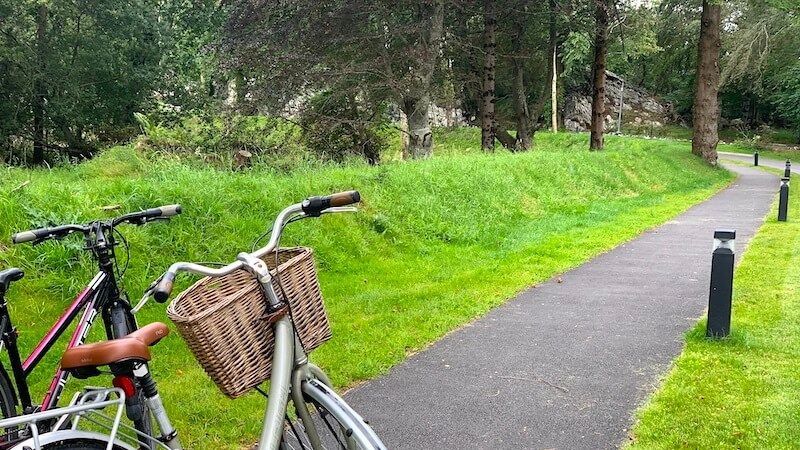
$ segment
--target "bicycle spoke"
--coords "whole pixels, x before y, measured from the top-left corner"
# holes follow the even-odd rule
[[[339,438],[339,437],[338,433],[333,430],[333,428],[329,422],[327,418],[327,413],[324,409],[322,410],[318,409],[321,418],[325,423],[328,428],[336,439],[342,449],[347,450],[347,448],[342,442]]]
[[[285,416],[290,428],[291,428],[292,432],[295,436],[297,440],[300,445],[301,450],[307,450],[306,446],[303,443],[300,435],[295,427],[293,421],[289,418],[288,413]]]

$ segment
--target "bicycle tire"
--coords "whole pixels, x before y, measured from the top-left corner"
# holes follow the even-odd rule
[[[309,412],[320,439],[322,448],[312,447],[305,425],[301,420],[291,421],[287,418],[284,432],[281,443],[281,450],[379,450],[385,448],[382,443],[364,439],[357,433],[353,433],[346,425],[347,419],[351,420],[355,417],[362,422],[361,427],[370,428],[348,405],[338,398],[338,402],[349,410],[349,417],[343,418],[340,414],[348,415],[348,411],[337,412],[329,410],[319,402],[310,396],[305,394],[305,389],[317,389],[312,386],[306,386],[304,390],[304,398]]]
[[[92,439],[69,439],[48,444],[41,448],[44,450],[106,450],[108,442]],[[113,445],[113,450],[124,450],[123,448],[117,445]]]
[[[154,439],[152,424],[152,415],[140,385],[137,382],[137,391],[135,395],[138,397],[142,410],[143,420],[134,424],[134,428],[141,433]],[[145,446],[140,446],[140,450],[149,450],[153,448],[152,444]],[[142,440],[141,436],[139,440]]]
[[[4,368],[0,364],[0,413],[3,419],[14,417],[16,416],[16,402],[14,392],[12,389],[10,380]],[[6,444],[14,441],[17,437],[17,427],[0,430],[0,444]]]
[[[136,395],[138,406],[140,404],[142,420],[134,421],[133,425],[135,430],[144,435],[154,439],[152,424],[152,415],[149,407],[146,401],[141,384],[138,379],[136,381]],[[126,336],[137,329],[134,319],[129,315],[125,314],[122,320],[115,323],[113,332],[114,336],[119,337]],[[151,450],[154,446],[151,444],[139,446],[140,450]],[[131,415],[131,411],[128,411],[128,406],[126,401],[126,411],[129,418]]]

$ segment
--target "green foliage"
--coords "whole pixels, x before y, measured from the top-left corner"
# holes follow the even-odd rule
[[[236,168],[235,155],[241,151],[249,153],[253,163],[260,164],[283,171],[290,170],[318,159],[301,144],[301,129],[293,123],[283,119],[274,117],[229,115],[215,116],[193,116],[182,119],[175,126],[161,125],[154,125],[147,116],[136,115],[145,135],[139,139],[139,148],[152,152],[174,155],[183,160],[192,160],[205,162],[219,168]]]
[[[0,160],[13,149],[16,163],[28,159],[34,132],[34,106],[38,95],[43,99],[43,127],[50,160],[56,159],[62,154],[85,157],[98,147],[130,138],[136,134],[133,112],[150,110],[156,98],[187,108],[194,105],[186,98],[200,94],[207,95],[207,88],[199,81],[213,67],[207,53],[202,51],[215,35],[216,24],[223,16],[213,0],[187,2],[88,0],[46,2],[31,0],[0,0]]]
[[[593,42],[588,34],[581,32],[570,32],[562,45],[562,58],[565,68],[564,75],[571,79],[578,79],[585,83],[589,76],[591,68],[589,62],[592,57]]]
[[[713,341],[705,338],[705,320],[701,320],[686,336],[686,346],[663,385],[638,414],[639,420],[633,431],[633,442],[629,448],[642,449],[708,448],[723,449],[762,448],[793,448],[800,440],[800,430],[796,425],[800,402],[800,300],[800,225],[797,221],[776,222],[777,200],[765,223],[750,243],[735,274],[731,335],[728,339]],[[800,211],[800,196],[790,196],[789,211]]]
[[[159,44],[163,31],[156,13],[155,1],[143,0],[120,2],[105,0],[90,2],[47,2],[0,0],[0,66],[0,122],[5,124],[0,130],[0,145],[12,146],[15,138],[28,140],[32,135],[32,103],[38,88],[44,96],[46,129],[50,130],[52,144],[79,148],[102,137],[105,126],[132,124],[132,112],[145,105],[158,76],[156,70],[161,58]]]
[[[413,162],[298,169],[289,176],[266,170],[226,173],[169,159],[148,158],[127,147],[114,149],[81,166],[42,170],[4,169],[0,184],[0,267],[22,266],[28,274],[10,293],[9,306],[20,329],[20,347],[29,349],[95,270],[85,254],[56,241],[35,247],[9,245],[8,235],[45,221],[88,220],[110,214],[99,207],[119,203],[125,212],[177,201],[185,206],[183,215],[170,222],[123,229],[131,244],[131,263],[124,282],[134,298],[171,263],[177,260],[230,261],[267,227],[281,207],[310,195],[354,188],[363,192],[363,212],[300,222],[287,228],[284,245],[309,245],[315,249],[324,294],[335,337],[311,356],[328,372],[341,388],[384,373],[411,353],[500,304],[520,290],[569,269],[667,219],[708,196],[732,179],[728,173],[707,167],[690,154],[686,143],[609,137],[606,152],[586,153],[587,135],[537,133],[536,152],[482,154],[477,146],[479,130],[467,129],[437,135],[436,142],[450,143],[446,156]],[[265,401],[256,394],[231,402],[216,390],[176,334],[157,344],[151,366],[166,405],[187,448],[239,449],[256,441]],[[55,351],[31,377],[35,393],[42,393],[57,358]],[[152,303],[140,313],[140,324],[165,319],[164,306]],[[176,288],[183,289],[192,281],[182,275]],[[92,380],[95,385],[110,382],[106,377]],[[11,194],[26,179],[31,183]]]
[[[795,143],[800,142],[800,63],[795,63],[794,66],[785,70],[776,82],[777,89],[771,93],[770,98],[774,104],[778,114],[795,128]]]
[[[370,164],[377,164],[380,160],[380,154],[387,143],[384,135],[380,133],[381,129],[388,127],[387,113],[374,105],[366,105],[355,96],[339,95],[335,92],[325,91],[312,97],[302,112],[301,123],[303,141],[307,147],[324,159],[340,162],[349,156],[361,156]]]

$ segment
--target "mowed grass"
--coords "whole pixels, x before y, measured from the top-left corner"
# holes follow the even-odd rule
[[[701,164],[685,143],[609,137],[606,151],[589,153],[587,134],[537,134],[537,147],[532,152],[483,154],[477,147],[479,131],[470,129],[438,133],[437,156],[427,161],[393,162],[375,168],[362,165],[301,167],[287,174],[260,168],[234,174],[175,161],[150,160],[129,148],[116,148],[81,166],[44,170],[1,169],[0,188],[0,266],[22,266],[28,277],[15,285],[9,297],[12,314],[21,331],[21,348],[30,350],[75,293],[90,279],[94,269],[77,236],[59,243],[13,246],[8,242],[12,232],[52,223],[89,220],[114,214],[100,210],[102,206],[119,204],[124,212],[170,203],[182,203],[185,213],[171,222],[121,229],[131,243],[130,265],[124,281],[133,299],[173,261],[231,261],[263,231],[282,207],[310,195],[350,189],[360,189],[364,199],[362,212],[299,222],[288,228],[282,244],[313,246],[335,338],[313,353],[312,359],[328,372],[338,387],[344,388],[379,375],[448,332],[484,314],[523,289],[580,264],[705,199],[729,183],[733,175]],[[158,344],[152,366],[168,409],[188,448],[240,448],[257,440],[265,401],[256,394],[232,401],[217,391],[176,334]],[[57,356],[55,351],[31,378],[36,394],[44,391]],[[139,314],[140,323],[166,320],[164,305],[151,304]],[[192,279],[182,276],[175,290],[188,286]]]
[[[632,449],[712,448],[717,449],[796,449],[800,440],[800,316],[800,196],[795,192],[790,197],[790,222],[777,222],[777,201],[763,226],[751,242],[735,273],[731,337],[715,341],[705,338],[706,319],[701,320],[686,336],[686,347],[661,387],[638,414],[638,420],[632,434]]]

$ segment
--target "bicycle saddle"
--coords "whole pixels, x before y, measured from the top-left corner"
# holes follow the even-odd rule
[[[0,295],[4,294],[7,290],[9,286],[12,282],[20,280],[24,277],[24,272],[17,268],[10,268],[0,272]]]
[[[157,322],[148,325],[122,338],[77,346],[66,350],[61,359],[61,367],[78,378],[86,378],[100,374],[98,367],[128,362],[147,362],[152,358],[148,347],[154,345],[169,334],[169,329],[165,324]]]

